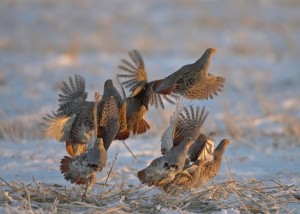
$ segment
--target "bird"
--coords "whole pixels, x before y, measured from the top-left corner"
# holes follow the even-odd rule
[[[126,98],[127,107],[126,116],[127,127],[127,131],[124,131],[124,139],[129,137],[130,133],[137,134],[141,134],[145,132],[150,129],[150,126],[144,117],[147,112],[150,104],[151,105],[164,108],[163,99],[164,99],[171,103],[175,103],[172,99],[166,95],[162,95],[154,92],[152,88],[159,84],[161,80],[159,80],[148,82],[148,79],[143,59],[139,51],[137,50],[133,50],[128,53],[132,61],[132,62],[122,59],[119,67],[123,72],[117,74],[117,78],[123,79],[122,80],[121,84],[131,92],[130,96]],[[176,97],[174,94],[170,96]]]
[[[154,92],[167,95],[172,93],[177,94],[191,100],[198,100],[209,99],[209,98],[213,99],[214,95],[217,95],[219,91],[221,91],[224,86],[225,82],[225,78],[219,76],[215,76],[209,73],[208,72],[210,65],[211,59],[218,49],[215,48],[208,48],[198,60],[194,63],[185,65],[164,79],[160,80],[160,84],[156,84],[154,88]]]
[[[104,127],[104,130],[108,128],[113,130],[108,132],[99,130],[97,138],[102,138],[106,149],[108,149],[111,143],[111,136],[115,137],[115,130],[117,126],[121,132],[119,120],[122,120],[122,130],[127,129],[126,120],[121,118],[127,117],[123,115],[124,109],[126,114],[126,103],[122,99],[120,95],[110,79],[105,81],[103,95],[101,99],[98,103],[94,101],[86,101],[87,93],[85,90],[85,81],[83,77],[79,75],[75,75],[74,78],[69,77],[69,84],[64,81],[59,96],[59,106],[57,110],[51,114],[47,114],[44,118],[44,132],[47,137],[51,137],[60,142],[66,142],[66,150],[72,157],[77,156],[85,152],[87,147],[87,143],[89,142],[94,129],[95,129],[94,110],[95,109],[100,122],[104,121],[104,117],[115,125]],[[102,113],[105,105],[109,105],[110,112],[106,114]],[[111,96],[115,103],[109,101]],[[103,128],[100,124],[99,129]],[[98,108],[94,108],[96,104]],[[108,136],[107,133],[111,133]]]
[[[99,119],[99,123],[95,123],[100,126],[96,129],[98,130],[97,135],[98,138],[102,138],[104,142],[104,146],[106,150],[108,150],[113,140],[114,140],[120,129],[119,116],[119,109],[117,104],[113,96],[111,96],[104,99],[102,99],[102,103],[103,109],[99,112],[101,112],[101,115]],[[96,115],[99,115],[98,111]]]
[[[101,112],[102,114],[100,118],[98,116],[98,106],[100,97],[100,93],[96,91],[95,96],[95,103],[93,111],[94,115],[94,134],[96,139],[93,146],[86,152],[74,157],[65,156],[61,161],[61,165],[60,167],[61,171],[64,175],[65,179],[71,181],[71,183],[80,184],[86,184],[85,192],[83,196],[86,197],[86,193],[92,188],[96,181],[96,174],[104,168],[106,164],[107,158],[107,152],[109,147],[111,143],[114,139],[119,129],[118,116],[118,112],[119,110],[113,96],[108,96],[104,95],[104,98]],[[97,136],[101,136],[100,138]]]
[[[209,182],[212,178],[216,176],[220,169],[224,153],[231,141],[227,139],[223,139],[219,144],[216,149],[214,149],[212,157],[208,157],[205,153],[207,148],[211,148],[214,144],[211,145],[211,141],[206,141],[206,143],[202,145],[202,148],[199,153],[198,159],[190,166],[186,166],[182,172],[177,174],[175,178],[169,183],[163,187],[166,192],[176,189],[176,187],[186,189],[194,189],[202,186]]]
[[[208,115],[208,111],[203,107],[202,109],[198,106],[191,105],[184,107],[179,103],[177,103],[176,108],[173,114],[170,118],[170,124],[163,134],[161,138],[161,152],[163,155],[167,152],[173,147],[178,145],[182,140],[188,132],[192,130],[197,137],[193,144],[191,146],[188,152],[187,159],[187,163],[193,162],[198,158],[198,154],[199,150],[208,138],[203,134],[201,133],[201,129]]]
[[[172,181],[177,173],[181,172],[181,171],[185,165],[186,159],[191,146],[198,137],[200,133],[201,128],[207,116],[207,113],[203,107],[201,111],[199,107],[195,108],[191,105],[182,109],[183,112],[180,110],[173,115],[175,115],[171,121],[177,125],[173,129],[174,134],[168,137],[165,137],[166,141],[162,142],[172,141],[173,146],[171,148],[167,147],[162,156],[152,161],[149,166],[144,169],[139,171],[137,175],[140,181],[149,185],[162,186]]]
[[[107,158],[107,152],[104,146],[103,138],[97,138],[94,142],[93,147],[78,156],[74,157],[65,156],[60,163],[60,169],[62,174],[64,174],[64,178],[68,181],[77,185],[86,184],[85,191],[83,197],[86,197],[86,193],[93,187],[96,181],[96,174],[104,168],[106,164]]]
[[[181,172],[185,164],[185,159],[188,152],[189,148],[193,142],[193,138],[188,137],[182,142],[178,146],[174,147],[168,152],[165,155],[155,159],[145,169],[141,170],[137,173],[137,176],[141,182],[141,183],[145,183],[149,186],[155,185],[156,186],[162,186],[172,181],[177,173]]]
[[[51,137],[58,141],[62,142],[66,142],[66,150],[72,157],[80,155],[86,151],[86,146],[90,139],[94,125],[93,110],[95,106],[95,101],[85,101],[88,95],[85,89],[85,82],[84,78],[79,75],[75,75],[74,78],[69,77],[69,84],[64,81],[59,96],[59,106],[57,110],[51,114],[47,114],[47,116],[43,118],[45,123],[43,123],[45,135],[48,137]]]

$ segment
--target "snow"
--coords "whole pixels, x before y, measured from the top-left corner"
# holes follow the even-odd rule
[[[0,124],[0,176],[8,181],[32,182],[32,176],[45,183],[53,184],[70,185],[63,177],[59,170],[60,159],[66,154],[64,145],[51,139],[43,139],[36,135],[41,118],[48,112],[56,108],[59,85],[71,75],[79,74],[85,77],[89,94],[88,100],[92,100],[95,90],[102,91],[104,81],[109,78],[114,79],[120,59],[127,57],[127,52],[134,48],[139,49],[143,56],[150,80],[163,77],[178,69],[183,65],[194,61],[209,47],[217,47],[218,51],[212,60],[211,73],[223,76],[227,79],[224,90],[212,100],[193,102],[207,107],[210,113],[204,127],[204,134],[215,130],[217,143],[224,138],[230,138],[232,142],[228,149],[219,175],[215,179],[215,183],[226,180],[225,166],[228,159],[234,178],[239,180],[262,179],[274,179],[286,184],[293,184],[299,188],[300,182],[300,170],[298,162],[300,152],[300,101],[299,97],[300,63],[300,29],[299,2],[291,0],[285,1],[197,1],[179,1],[161,2],[157,0],[144,2],[138,1],[69,1],[57,2],[45,0],[15,1],[5,0],[0,3]],[[160,138],[168,123],[174,107],[167,105],[167,109],[161,112],[151,108],[147,116],[152,129],[149,133],[129,139],[126,143],[137,157],[136,161],[121,142],[114,142],[109,151],[108,166],[98,176],[99,180],[104,180],[118,150],[118,155],[113,169],[126,178],[126,185],[140,186],[136,173],[160,155]],[[219,213],[239,213],[234,208]],[[299,204],[292,207],[300,209]],[[229,133],[233,130],[237,133]]]

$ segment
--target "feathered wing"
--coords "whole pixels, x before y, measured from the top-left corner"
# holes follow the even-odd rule
[[[194,139],[198,139],[197,138],[201,132],[201,128],[205,121],[208,115],[208,113],[204,107],[201,109],[199,106],[195,107],[191,105],[185,107],[179,116],[179,121],[174,133],[173,141],[173,145],[176,146],[182,142],[185,138],[189,137]]]
[[[103,109],[101,113],[101,117],[99,123],[99,127],[100,129],[98,134],[98,138],[102,138],[104,142],[104,146],[106,150],[108,149],[111,143],[114,139],[119,129],[119,110],[117,105],[114,99],[112,96],[104,100],[104,105]]]
[[[200,77],[193,80],[189,83],[176,85],[174,92],[179,94],[187,98],[188,99],[199,99],[197,100],[211,99],[221,91],[224,86],[225,82],[225,78],[219,76],[215,76],[208,74],[210,75],[201,75]]]
[[[118,67],[123,71],[124,71],[124,74],[118,74],[117,76],[118,78],[122,78],[129,79],[120,83],[126,88],[129,88],[129,91],[133,93],[131,96],[134,96],[138,94],[144,87],[147,84],[148,80],[147,75],[142,57],[139,51],[137,50],[133,50],[129,52],[129,55],[133,63],[132,63],[127,60],[123,59],[121,60],[122,64]]]
[[[76,114],[75,114],[70,117],[65,115],[63,116],[59,116],[52,112],[52,114],[47,114],[46,117],[43,117],[44,122],[43,120],[42,126],[44,127],[44,132],[46,137],[51,137],[60,142],[63,142],[70,138],[72,126],[76,118]]]
[[[199,152],[197,160],[202,162],[205,163],[213,160],[215,145],[214,146],[214,141],[210,139],[206,139],[205,144],[203,145],[205,145],[203,149],[199,150]]]
[[[212,159],[213,157],[214,145],[214,141],[205,135],[201,133],[198,137],[197,139],[192,145],[189,151],[188,156],[189,160],[192,162],[194,162],[198,160],[204,161],[208,161]]]
[[[83,102],[86,100],[88,94],[85,90],[85,82],[84,78],[79,75],[75,75],[73,78],[69,76],[69,84],[64,81],[61,89],[61,93],[59,95],[59,100],[58,98],[59,103],[59,107],[57,111],[58,114],[63,115],[69,115],[69,116],[74,113],[75,113],[78,103]]]
[[[176,129],[179,124],[180,119],[179,114],[183,111],[183,107],[184,108],[182,103],[181,100],[179,100],[176,105],[175,111],[173,113],[170,118],[170,123],[168,127],[163,134],[161,138],[161,151],[162,155],[163,155],[171,149],[174,145],[173,146],[174,134]]]
[[[118,67],[125,73],[117,74],[118,79],[119,78],[126,79],[120,83],[124,86],[124,87],[129,89],[130,92],[132,92],[131,96],[135,96],[139,94],[145,87],[147,84],[151,85],[152,88],[155,88],[159,86],[163,80],[156,80],[148,83],[148,81],[148,79],[144,63],[142,56],[138,50],[133,50],[129,52],[130,59],[131,57],[132,63],[127,60],[123,59],[121,60],[122,64]],[[164,108],[163,100],[164,100],[172,104],[176,103],[172,100],[178,96],[172,94],[170,98],[166,95],[162,95],[158,93],[154,93],[153,90],[151,96],[150,100],[150,104],[155,106],[156,107],[160,107]]]

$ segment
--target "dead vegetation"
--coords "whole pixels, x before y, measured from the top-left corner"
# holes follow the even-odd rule
[[[232,176],[230,170],[227,170],[227,181],[220,183],[212,183],[199,189],[191,191],[180,191],[175,194],[166,194],[154,188],[148,188],[129,185],[125,188],[117,183],[113,174],[107,183],[96,183],[94,193],[89,193],[89,196],[83,201],[81,195],[84,190],[74,186],[70,187],[54,184],[47,184],[37,181],[33,177],[33,182],[29,184],[15,182],[15,181],[8,182],[0,177],[0,206],[7,212],[13,213],[23,211],[33,213],[68,213],[73,212],[96,213],[129,213],[133,212],[144,213],[152,213],[172,211],[185,211],[207,213],[212,213],[217,211],[233,209],[245,213],[272,213],[276,212],[285,213],[293,213],[291,207],[295,204],[299,204],[299,188],[292,185],[286,185],[274,180],[251,180],[247,182],[236,181]]]

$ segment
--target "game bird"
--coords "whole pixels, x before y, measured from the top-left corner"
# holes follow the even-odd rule
[[[164,79],[159,81],[161,83],[155,85],[154,92],[167,95],[172,93],[177,94],[184,97],[188,99],[195,100],[195,99],[200,100],[211,98],[211,99],[221,91],[225,83],[225,78],[219,76],[215,76],[209,73],[208,72],[210,65],[211,59],[216,52],[216,48],[208,48],[204,53],[197,61],[192,64],[185,65]]]
[[[84,184],[86,185],[85,190],[83,197],[86,197],[86,193],[93,187],[96,181],[96,177],[97,173],[101,171],[105,167],[107,159],[107,150],[105,147],[104,142],[102,138],[97,138],[93,143],[93,144],[86,152],[74,157],[65,156],[61,161],[60,171],[64,174],[65,179],[77,185]],[[98,112],[97,112],[100,95],[97,91],[95,94],[95,103],[93,111],[94,117],[94,121],[95,126],[94,129],[94,134],[96,138],[98,134],[98,124],[102,127],[106,127],[110,126],[110,122],[108,116],[110,113],[110,109],[114,105],[117,110],[117,106],[113,97],[107,97],[105,100],[103,110],[104,117],[100,117],[102,121],[98,122]],[[112,140],[114,138],[109,138]]]
[[[191,146],[198,137],[201,131],[201,127],[206,119],[207,115],[204,108],[200,111],[199,106],[195,109],[193,106],[189,106],[185,108],[184,107],[181,113],[177,114],[177,118],[173,121],[177,125],[173,128],[175,133],[166,138],[167,141],[170,141],[173,146],[169,149],[165,150],[164,156],[158,158],[152,161],[149,166],[144,169],[139,171],[137,175],[141,183],[145,183],[149,185],[162,186],[172,181],[177,173],[181,172],[185,164],[188,153]]]
[[[161,140],[161,152],[163,155],[175,146],[176,146],[182,141],[189,130],[196,130],[198,131],[194,134],[198,136],[189,149],[187,159],[187,164],[191,161],[193,162],[197,160],[199,151],[202,147],[206,140],[210,139],[201,133],[201,129],[209,113],[204,108],[196,107],[191,105],[186,107],[182,107],[184,106],[178,102],[175,110],[173,114],[170,118],[170,124],[163,134]]]
[[[149,105],[153,105],[157,107],[162,106],[160,107],[164,108],[163,99],[164,99],[171,103],[175,102],[166,95],[162,95],[153,91],[153,88],[160,83],[161,80],[159,80],[148,82],[148,79],[143,59],[139,51],[133,50],[128,53],[130,57],[133,62],[123,59],[121,62],[123,63],[118,67],[124,72],[117,74],[118,78],[122,79],[122,85],[127,88],[128,88],[131,94],[126,100],[127,106],[127,112],[126,116],[127,120],[127,135],[125,131],[123,140],[129,137],[130,133],[137,134],[141,134],[145,132],[151,128],[148,123],[144,118],[145,115],[148,110]],[[172,97],[176,96],[171,94]]]
[[[86,101],[87,93],[85,90],[85,83],[84,78],[76,74],[74,78],[69,77],[69,85],[64,81],[59,96],[59,106],[56,112],[52,112],[52,115],[48,114],[44,119],[45,135],[48,137],[52,137],[58,141],[62,142],[66,142],[66,150],[72,157],[77,156],[85,152],[87,144],[90,140],[93,131],[95,127],[94,112],[96,101]],[[126,102],[122,100],[121,95],[118,93],[111,80],[107,80],[104,85],[104,91],[102,99],[100,100],[96,110],[100,122],[104,120],[108,117],[112,117],[109,121],[115,125],[110,125],[111,129],[115,129],[108,136],[105,130],[109,127],[105,127],[102,131],[103,126],[100,125],[97,138],[103,138],[105,148],[108,149],[111,143],[111,137],[115,138],[115,130],[117,126],[120,132],[120,124],[122,124],[122,130],[127,128],[124,112],[124,110],[126,115]],[[102,112],[105,105],[104,104],[109,97],[113,98],[117,106],[117,111],[115,108],[115,104],[110,110],[111,112],[107,115]]]
[[[216,176],[220,169],[224,153],[230,142],[228,139],[223,139],[219,144],[216,149],[214,149],[212,157],[207,156],[206,149],[211,148],[214,144],[211,145],[212,141],[207,141],[203,146],[202,144],[202,149],[199,153],[198,159],[190,166],[186,166],[182,172],[177,174],[175,178],[171,182],[164,186],[164,190],[167,192],[174,190],[178,188],[188,189],[192,189],[200,187],[204,185],[208,182],[214,177]]]
[[[104,147],[103,138],[99,138],[95,140],[93,147],[86,152],[79,155],[80,156],[72,157],[66,156],[61,160],[61,164],[60,169],[63,174],[65,179],[77,185],[86,184],[85,191],[83,197],[86,197],[86,193],[93,187],[96,181],[96,174],[100,171],[105,167],[107,159],[107,152]]]
[[[148,184],[148,186],[162,186],[172,181],[175,177],[177,173],[181,172],[185,164],[185,160],[189,149],[194,140],[193,138],[188,137],[177,146],[173,148],[163,156],[157,158],[151,162],[149,166],[142,170],[137,173],[139,180],[143,183]]]

